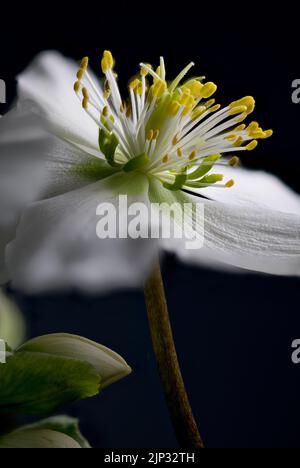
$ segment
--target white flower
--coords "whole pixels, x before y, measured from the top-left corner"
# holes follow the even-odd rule
[[[37,202],[25,209],[15,237],[6,249],[6,261],[15,284],[23,289],[37,291],[69,286],[98,291],[119,286],[133,286],[141,283],[149,269],[154,253],[161,248],[176,251],[180,257],[189,261],[210,266],[230,266],[273,274],[300,275],[300,198],[273,176],[236,167],[239,161],[235,154],[256,148],[257,140],[271,136],[272,130],[263,131],[255,121],[246,126],[243,122],[254,109],[254,99],[248,96],[232,103],[223,109],[211,98],[217,87],[211,82],[204,83],[203,78],[185,79],[193,64],[188,65],[173,82],[167,83],[165,65],[162,58],[159,67],[155,72],[150,65],[141,64],[139,74],[129,83],[129,100],[125,101],[121,98],[114,69],[114,61],[110,52],[105,51],[101,63],[105,78],[102,85],[88,69],[88,58],[83,59],[78,72],[74,63],[53,52],[40,55],[19,78],[19,104],[29,103],[54,136],[46,151],[47,171],[42,194]],[[140,200],[147,204],[154,202],[198,202],[200,195],[205,206],[205,247],[199,250],[187,251],[180,240],[157,241],[122,239],[98,239],[96,235],[96,208],[99,202],[109,201],[117,204],[118,194],[129,194],[129,200]]]

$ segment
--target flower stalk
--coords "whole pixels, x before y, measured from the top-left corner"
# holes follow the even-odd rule
[[[184,449],[198,449],[205,448],[196,423],[185,387],[179,364],[172,331],[159,261],[157,260],[154,269],[145,283],[144,292],[147,310],[154,351],[161,380],[173,427],[180,447]]]

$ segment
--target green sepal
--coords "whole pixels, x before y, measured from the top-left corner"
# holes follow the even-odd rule
[[[123,171],[126,172],[130,172],[138,170],[142,168],[147,165],[150,161],[150,160],[149,156],[145,153],[142,153],[142,154],[129,160],[123,167]]]
[[[198,188],[204,188],[211,185],[215,184],[215,183],[223,181],[224,177],[222,174],[211,174],[209,175],[208,175],[199,180],[195,181],[187,181],[186,185],[187,187]]]
[[[173,191],[177,191],[182,189],[182,188],[186,183],[187,179],[187,175],[186,170],[182,173],[177,175],[173,184],[168,183],[164,182],[162,185],[167,189]]]
[[[202,163],[201,163],[197,169],[188,175],[188,180],[195,180],[199,179],[207,174],[213,167],[216,162],[220,159],[221,155],[219,154],[214,154],[203,159]]]
[[[108,132],[100,128],[99,133],[99,146],[100,150],[104,155],[109,165],[113,167],[117,167],[121,166],[119,164],[115,162],[115,156],[116,150],[119,144],[119,140],[116,135],[112,132],[110,133],[106,133]]]

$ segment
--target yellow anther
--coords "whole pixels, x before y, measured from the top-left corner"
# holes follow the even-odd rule
[[[193,104],[191,105],[187,105],[184,109],[182,113],[182,115],[183,117],[189,114],[193,109],[194,105]]]
[[[132,110],[130,105],[129,104],[126,110],[126,114],[125,114],[127,118],[130,118],[132,114]]]
[[[182,149],[180,148],[178,148],[177,151],[177,155],[178,157],[182,157],[183,153]]]
[[[222,105],[218,104],[214,106],[209,108],[210,109],[208,109],[210,113],[212,113],[217,111],[222,107],[220,106]]]
[[[231,107],[230,105],[229,115],[234,115],[246,113],[247,116],[247,108],[246,106],[238,105],[240,106],[235,106]]]
[[[150,141],[153,139],[154,132],[151,128],[151,130],[149,130],[147,136],[147,140]]]
[[[192,96],[196,99],[198,99],[201,95],[201,89],[203,88],[203,84],[201,83],[197,80],[193,79],[193,80],[188,81],[183,87],[185,91],[188,90],[189,90]]]
[[[141,67],[141,71],[140,72],[142,76],[146,77],[149,73],[149,69],[152,69],[152,66],[149,64],[145,64]]]
[[[77,80],[74,84],[74,89],[75,93],[78,93],[80,89],[80,82],[78,81]]]
[[[235,184],[234,180],[232,179],[228,181],[225,185],[226,188],[230,188],[234,186]]]
[[[153,96],[157,98],[158,99],[164,94],[167,88],[167,85],[165,81],[163,80],[157,80],[152,86],[152,90]]]
[[[105,106],[102,111],[102,116],[106,118],[109,116],[109,110],[108,106]]]
[[[240,147],[242,144],[244,140],[243,139],[240,135],[234,143],[233,146],[236,147]]]
[[[200,96],[198,96],[206,99],[210,97],[216,92],[217,88],[217,86],[212,82],[206,82],[202,87],[200,91]]]
[[[238,126],[234,129],[234,132],[238,132],[242,131],[246,129],[246,125],[244,124],[242,124]]]
[[[87,110],[88,109],[89,99],[87,98],[83,98],[82,103],[82,105],[83,109]]]
[[[87,69],[89,63],[89,59],[88,57],[84,57],[81,62],[80,67],[81,68],[85,70]]]
[[[80,82],[81,81],[85,73],[85,69],[81,68],[80,68],[77,73],[77,78]]]
[[[82,93],[83,97],[89,99],[89,94],[87,88],[83,87],[82,89]]]
[[[160,132],[160,130],[158,129],[156,129],[153,134],[153,140],[157,140],[159,136]]]
[[[268,129],[270,130],[267,130],[264,132],[265,134],[264,138],[268,138],[272,136],[274,132],[272,129]]]
[[[166,155],[162,158],[162,162],[165,163],[167,163],[169,160],[170,159],[168,154]]]
[[[205,103],[204,104],[207,109],[214,105],[216,101],[215,99],[211,99],[209,100]]]
[[[253,121],[248,125],[247,130],[248,131],[256,131],[259,127],[259,126],[258,122],[254,121]]]
[[[178,139],[178,135],[177,134],[173,137],[172,142],[172,144],[173,146],[177,145],[177,144],[179,140]]]
[[[181,107],[180,103],[177,101],[172,101],[169,106],[169,111],[172,116],[176,116]]]
[[[257,140],[254,140],[252,141],[246,146],[245,147],[246,150],[250,151],[254,150],[257,146],[258,144]]]
[[[196,120],[199,117],[205,112],[206,112],[207,108],[206,107],[201,105],[201,106],[196,107],[192,113],[191,118],[192,120]]]
[[[252,138],[257,139],[264,139],[265,137],[265,132],[261,131],[263,130],[257,130],[259,131],[250,132],[249,134]]]
[[[234,167],[238,166],[240,163],[240,159],[236,156],[235,156],[231,158],[228,163],[230,165],[228,166]]]
[[[197,154],[197,153],[198,152],[194,151],[189,155],[189,159],[190,161],[194,160]]]
[[[252,113],[255,107],[255,101],[253,97],[251,96],[247,96],[231,103],[230,106],[230,107],[245,106],[247,109],[247,114],[248,114]]]
[[[129,87],[135,91],[139,86],[140,86],[141,82],[139,79],[135,79],[131,81],[129,86],[131,86]]]
[[[104,50],[103,56],[101,61],[101,65],[103,73],[105,73],[113,68],[114,64],[114,60],[112,55],[111,52],[106,50],[105,52]]]
[[[233,135],[226,136],[225,139],[226,140],[230,142],[233,141],[235,141],[237,137],[235,134],[231,134]]]
[[[120,113],[123,113],[121,114],[125,113],[126,107],[123,102],[120,106]]]
[[[244,113],[240,115],[235,119],[237,123],[243,122],[247,117],[248,115],[245,111]]]

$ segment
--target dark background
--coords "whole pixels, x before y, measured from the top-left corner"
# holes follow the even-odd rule
[[[246,156],[242,162],[249,167],[262,168],[277,174],[296,190],[300,191],[299,127],[300,105],[292,104],[292,80],[300,78],[298,16],[293,4],[286,2],[280,6],[249,3],[235,5],[227,2],[225,11],[216,3],[183,3],[164,12],[162,5],[107,2],[92,4],[46,4],[33,7],[27,2],[23,7],[12,4],[4,6],[0,29],[0,78],[6,79],[9,104],[15,96],[15,78],[40,50],[55,49],[77,59],[89,54],[95,69],[99,68],[102,49],[111,49],[117,60],[117,68],[123,88],[141,60],[156,64],[161,54],[165,56],[168,72],[171,77],[191,60],[196,62],[196,71],[219,85],[218,100],[223,104],[248,94],[254,95],[257,102],[255,117],[266,128],[273,128],[275,133],[272,138],[261,143],[256,151]],[[178,352],[191,401],[207,447],[300,447],[300,368],[291,363],[291,342],[300,336],[299,295],[300,280],[291,278],[281,278],[251,274],[242,276],[219,273],[183,266],[171,257],[165,257],[164,275]],[[80,334],[105,344],[123,355],[135,370],[131,376],[107,389],[100,397],[73,405],[68,411],[80,418],[83,431],[95,447],[177,447],[162,395],[152,352],[142,292],[117,292],[107,297],[91,298],[75,294],[40,297],[25,297],[13,292],[28,320],[30,336],[61,331]],[[8,107],[2,105],[0,114]]]

